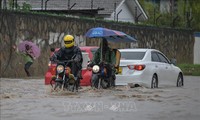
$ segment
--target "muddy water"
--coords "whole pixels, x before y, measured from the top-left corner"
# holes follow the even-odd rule
[[[31,120],[40,119],[44,120],[67,119],[80,119],[84,120],[93,119],[111,119],[113,120],[128,119],[132,120],[133,118],[141,120],[153,120],[157,119],[158,120],[162,119],[167,120],[171,119],[182,120],[190,119],[191,120],[199,120],[200,116],[200,77],[185,76],[185,86],[181,88],[178,88],[174,86],[164,85],[157,89],[150,89],[143,87],[131,88],[127,86],[117,86],[116,88],[103,90],[95,90],[88,87],[84,87],[80,89],[78,93],[74,93],[65,91],[53,91],[50,86],[46,86],[43,79],[15,79],[1,78],[0,83],[0,107],[1,111],[0,114],[1,120]]]

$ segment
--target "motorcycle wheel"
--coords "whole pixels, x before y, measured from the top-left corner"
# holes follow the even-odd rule
[[[61,89],[61,85],[62,87],[61,83],[57,82],[55,82],[55,86],[53,88],[54,90],[58,90],[58,88]]]
[[[104,89],[108,88],[110,85],[107,81],[103,80],[101,80],[101,87]]]
[[[92,81],[91,79],[91,87],[94,88],[98,89],[99,79],[95,80],[97,81]]]

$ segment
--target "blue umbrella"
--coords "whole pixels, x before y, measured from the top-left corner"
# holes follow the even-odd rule
[[[123,32],[115,30],[108,29],[106,28],[98,27],[96,28],[92,28],[87,31],[85,35],[85,37],[92,38],[104,38],[109,41],[114,42],[134,42],[138,41],[134,38],[128,35]],[[102,49],[101,51],[101,61],[102,59]]]
[[[89,29],[85,35],[85,37],[92,38],[105,38],[109,41],[114,42],[134,42],[138,41],[134,38],[128,35],[123,32],[115,30],[107,29],[108,28],[96,27],[98,28],[93,28]]]
[[[123,35],[119,36],[121,35],[111,36],[105,37],[108,41],[115,42],[134,42],[138,41],[134,38],[126,34],[127,35]]]

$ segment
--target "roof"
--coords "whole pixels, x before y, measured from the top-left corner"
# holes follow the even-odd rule
[[[17,0],[19,1],[17,1],[20,6],[22,6],[24,2],[31,5],[32,6],[32,10],[36,10],[39,11],[44,10],[45,12],[60,13],[69,13],[73,14],[77,13],[85,15],[90,15],[94,16],[98,14],[99,15],[109,16],[113,13],[114,13],[116,9],[124,4],[125,4],[128,6],[129,12],[130,10],[132,14],[136,14],[136,20],[137,18],[140,20],[144,20],[148,19],[147,15],[146,14],[143,10],[138,1],[138,0]],[[43,1],[43,5],[42,2],[42,1]],[[46,11],[45,9],[46,7]]]
[[[148,19],[148,17],[143,9],[138,1],[139,0],[132,0],[132,2],[129,0],[127,0],[126,3],[130,10],[134,13],[137,18],[138,16],[138,19],[142,20],[141,17],[143,17],[143,21],[144,20]]]
[[[99,14],[111,14],[115,9],[115,5],[117,6],[124,0],[47,0],[47,7],[48,10],[70,10],[82,10],[87,9],[85,10],[92,9],[97,9],[104,8],[104,10],[99,11],[98,15]],[[42,8],[42,5],[44,10],[45,6],[45,2],[46,0],[44,0],[43,4],[43,6],[41,2],[42,0],[19,0],[17,1],[20,6],[25,2],[28,4],[30,4],[32,7],[32,9],[38,10]]]
[[[97,46],[80,46],[80,49],[83,50],[91,49],[96,48],[100,48]]]
[[[128,48],[126,49],[119,49],[120,52],[134,52],[132,51],[136,52],[140,52],[153,51],[159,51],[155,49],[141,48]]]

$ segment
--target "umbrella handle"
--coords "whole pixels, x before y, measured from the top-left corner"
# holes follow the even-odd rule
[[[100,62],[104,61],[103,60],[103,41],[102,39],[101,50],[100,54],[101,52],[100,57],[101,55],[100,59]]]

